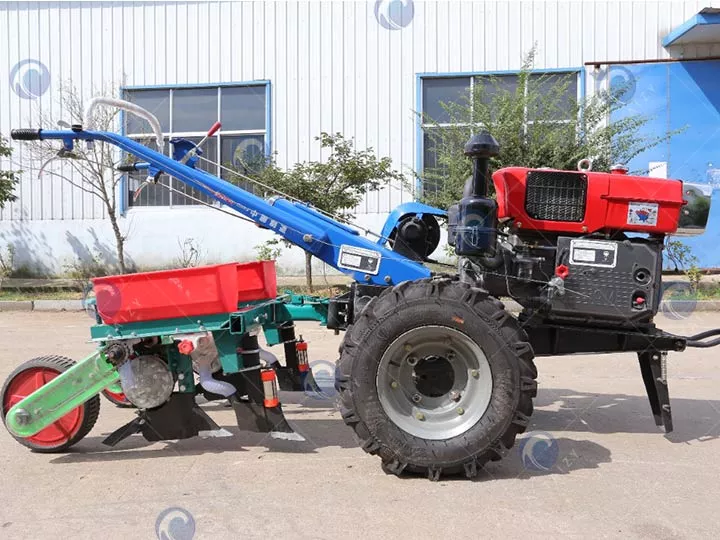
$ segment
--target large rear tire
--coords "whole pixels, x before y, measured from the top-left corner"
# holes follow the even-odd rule
[[[99,414],[100,402],[99,396],[95,395],[83,404],[77,407],[55,422],[34,435],[27,437],[18,437],[11,434],[19,443],[37,452],[45,453],[62,452],[78,442],[88,434],[96,422]],[[6,414],[14,405],[75,364],[73,360],[60,356],[52,355],[35,358],[22,364],[11,373],[2,388],[0,413],[4,424]]]
[[[353,428],[366,452],[380,456],[384,471],[398,475],[404,471],[425,474],[432,480],[438,480],[442,474],[463,474],[472,478],[487,461],[501,459],[513,445],[517,434],[524,432],[529,422],[537,389],[533,352],[526,335],[513,317],[504,310],[504,306],[485,291],[448,278],[433,278],[399,284],[371,300],[346,333],[336,374],[336,386],[339,391],[344,421]]]

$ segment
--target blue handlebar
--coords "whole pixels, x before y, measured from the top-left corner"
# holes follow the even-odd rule
[[[172,159],[129,138],[111,132],[76,130],[13,130],[10,137],[21,140],[54,139],[63,141],[65,148],[71,149],[75,140],[107,142],[141,159],[146,163],[136,163],[135,167],[164,172],[226,205],[263,227],[267,228],[344,273],[352,275],[356,281],[369,284],[386,285],[430,276],[430,270],[424,266],[359,235],[357,231],[319,213],[307,205],[276,198],[267,201],[220,178]]]

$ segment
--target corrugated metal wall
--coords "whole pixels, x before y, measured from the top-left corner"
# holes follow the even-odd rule
[[[416,162],[416,74],[424,72],[471,72],[518,69],[524,54],[537,43],[537,68],[578,67],[589,61],[656,59],[670,56],[659,42],[670,30],[713,2],[699,1],[604,2],[548,2],[414,1],[414,18],[403,29],[387,29],[377,23],[374,1],[286,1],[192,2],[0,2],[0,73],[7,74],[17,62],[30,57],[45,63],[51,75],[51,88],[37,101],[21,99],[9,89],[6,78],[0,80],[0,131],[35,123],[41,111],[62,118],[55,104],[63,82],[72,81],[88,98],[106,85],[164,85],[261,80],[272,82],[272,145],[283,165],[322,157],[312,138],[322,131],[339,132],[355,138],[359,147],[373,146],[380,155],[391,155],[396,167],[410,173]],[[18,190],[20,201],[6,206],[0,216],[4,220],[31,219],[89,219],[102,217],[104,211],[91,196],[58,179],[38,179],[27,174]],[[385,212],[410,196],[396,186],[368,196],[360,211],[366,213]],[[672,52],[688,58],[720,54],[720,47],[700,46]],[[14,157],[22,163],[24,157],[20,148]]]

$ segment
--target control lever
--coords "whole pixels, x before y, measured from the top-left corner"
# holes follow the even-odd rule
[[[184,164],[197,153],[198,149],[211,137],[220,130],[222,126],[220,122],[218,121],[211,126],[206,135],[196,144],[194,148],[187,152],[184,157],[180,161],[180,163]]]
[[[193,157],[204,143],[221,129],[221,124],[218,120],[211,127],[203,138],[190,150],[186,153],[180,161],[180,163],[185,164]],[[131,172],[141,170],[146,170],[148,167],[148,163],[137,162],[116,167],[119,172]],[[144,187],[150,183],[157,184],[158,181],[163,171],[158,171],[153,177],[149,177],[138,187],[133,196],[133,200],[135,201],[139,198],[140,194]]]

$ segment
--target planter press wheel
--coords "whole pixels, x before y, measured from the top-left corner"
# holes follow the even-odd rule
[[[123,408],[134,408],[133,404],[127,399],[126,395],[122,392],[113,392],[108,389],[102,391],[103,396],[109,401],[118,407]]]
[[[37,452],[62,452],[78,442],[89,433],[98,418],[100,403],[99,396],[96,395],[55,422],[34,435],[27,437],[18,437],[11,434],[19,443]],[[72,360],[65,357],[52,355],[37,358],[27,361],[12,372],[4,384],[0,398],[2,402],[1,416],[4,424],[7,412],[16,404],[36,390],[43,386],[76,363]]]

